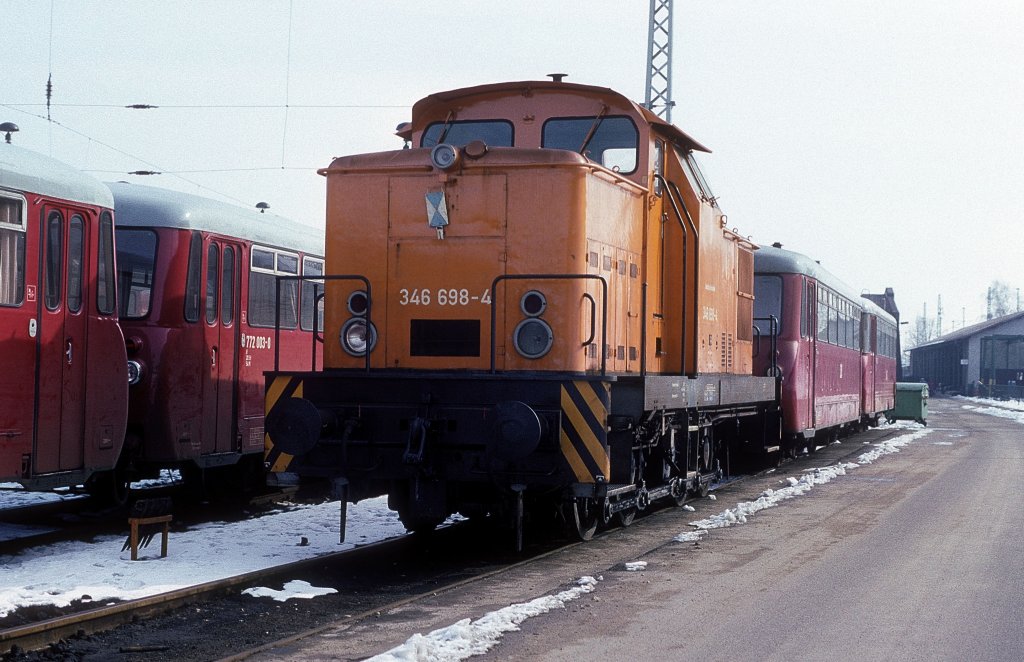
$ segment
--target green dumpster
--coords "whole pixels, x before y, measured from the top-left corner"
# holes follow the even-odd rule
[[[927,426],[928,404],[928,385],[924,383],[895,383],[895,405],[892,416],[893,420],[913,420]]]

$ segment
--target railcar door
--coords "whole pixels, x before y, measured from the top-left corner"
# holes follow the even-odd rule
[[[799,398],[800,420],[809,422],[811,428],[817,428],[817,423],[815,419],[816,409],[814,405],[816,389],[816,378],[815,371],[817,348],[817,340],[820,334],[817,307],[818,302],[816,284],[808,279],[804,279],[802,309],[808,320],[807,329],[807,337],[801,344],[801,360],[804,382],[808,387],[804,397]]]
[[[88,239],[85,216],[53,207],[44,207],[41,218],[43,226],[41,249],[42,275],[42,295],[39,299],[39,319],[38,330],[40,342],[36,407],[37,433],[34,446],[35,472],[41,474],[82,468],[84,457],[86,346],[87,304],[89,300],[84,269]]]
[[[37,350],[36,344],[38,319],[36,282],[39,230],[37,222],[28,223],[27,201],[21,195],[0,190],[0,311],[3,363],[6,373],[0,383],[0,482],[19,478],[30,468],[23,463],[31,452],[34,435],[34,408]]]
[[[239,245],[229,241],[208,239],[205,248],[205,329],[208,369],[203,388],[203,435],[202,454],[223,453],[239,450],[235,442],[236,412],[238,338],[237,331],[239,276],[239,257],[242,253]]]

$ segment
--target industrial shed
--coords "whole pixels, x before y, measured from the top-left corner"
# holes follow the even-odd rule
[[[910,350],[912,379],[927,381],[932,390],[973,395],[977,394],[1001,397],[1021,397],[1024,393],[1024,310],[963,328]]]

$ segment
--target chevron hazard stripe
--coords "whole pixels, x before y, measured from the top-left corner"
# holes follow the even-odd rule
[[[302,381],[299,377],[279,376],[273,378],[267,386],[265,398],[265,420],[276,404],[284,399],[295,397],[303,397],[303,386]],[[286,471],[294,456],[283,452],[276,448],[269,433],[265,433],[265,463],[270,466],[270,472],[281,472]]]
[[[580,483],[595,483],[599,475],[606,481],[610,479],[610,458],[607,446],[607,422],[610,397],[607,382],[572,381],[561,386],[561,411],[560,447],[566,461]]]

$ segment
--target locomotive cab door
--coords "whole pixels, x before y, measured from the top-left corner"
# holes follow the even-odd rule
[[[239,260],[242,253],[240,245],[226,241],[207,239],[204,252],[205,276],[205,336],[207,372],[203,385],[202,455],[239,451],[236,441],[236,427],[237,411],[235,397],[238,379],[238,359]]]
[[[41,275],[41,295],[38,300],[38,326],[39,348],[36,408],[36,436],[34,442],[34,473],[43,474],[82,468],[84,463],[86,348],[87,309],[92,300],[85,275],[88,236],[85,217],[81,214],[46,206],[42,213],[42,241],[40,247]]]

